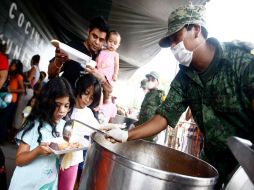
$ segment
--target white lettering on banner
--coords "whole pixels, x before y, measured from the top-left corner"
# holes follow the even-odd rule
[[[34,37],[34,39],[37,45],[39,46],[39,42],[40,38],[39,34],[36,30]]]
[[[0,38],[1,40],[6,42],[7,46],[6,52],[4,53],[9,54],[10,54],[12,47],[13,42],[8,39],[6,41],[6,37],[4,40],[4,35],[2,34],[0,34]]]
[[[7,42],[7,49],[6,54],[10,54],[12,48],[13,42],[8,39]]]
[[[43,44],[43,39],[40,35],[38,31],[37,32],[33,26],[32,26],[30,21],[27,20],[23,12],[19,12],[18,9],[17,4],[14,2],[12,2],[10,6],[9,13],[9,18],[13,20],[13,19],[17,19],[17,24],[19,28],[20,28],[24,27],[24,31],[25,35],[30,35],[30,38],[32,41],[33,39],[36,44],[38,48],[43,48],[39,45]],[[18,17],[15,17],[15,15],[18,15]]]
[[[22,27],[22,26],[24,22],[24,14],[22,13],[21,12],[18,18],[18,26],[21,27]]]
[[[32,27],[31,26],[30,22],[29,21],[26,23],[25,32],[27,34],[29,34],[28,28]]]
[[[12,3],[9,10],[9,17],[12,19],[16,18],[15,17],[13,13],[13,9],[17,10],[17,6],[16,3]]]
[[[33,27],[32,29],[32,33],[31,31],[30,39],[32,40],[35,29]]]
[[[13,57],[17,59],[18,58],[19,58],[21,52],[21,48],[18,46],[16,46],[14,50]]]

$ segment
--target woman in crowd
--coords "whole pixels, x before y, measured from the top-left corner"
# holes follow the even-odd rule
[[[26,106],[29,100],[33,97],[34,93],[33,87],[37,82],[39,80],[40,72],[39,67],[40,55],[34,55],[31,60],[31,68],[30,70],[26,72],[24,82],[25,80],[25,93],[23,93],[19,96],[16,113],[14,118],[13,125],[15,129],[19,129],[21,127],[22,123],[22,112]]]

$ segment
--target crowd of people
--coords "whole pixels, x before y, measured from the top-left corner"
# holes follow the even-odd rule
[[[16,156],[16,162],[17,166],[12,177],[9,189],[28,189],[34,187],[38,188],[61,189],[65,189],[72,190],[79,180],[83,167],[83,163],[85,156],[85,151],[79,151],[72,153],[65,154],[61,159],[61,163],[57,164],[59,160],[57,156],[52,154],[48,146],[48,140],[61,136],[65,121],[71,119],[75,119],[93,126],[99,128],[99,117],[102,113],[104,118],[104,123],[110,122],[116,115],[116,106],[113,102],[114,100],[111,95],[114,84],[118,77],[119,63],[119,56],[116,51],[120,44],[121,37],[119,33],[115,31],[110,31],[106,22],[103,17],[95,17],[91,22],[89,27],[88,36],[83,42],[70,42],[69,45],[91,57],[98,63],[96,68],[88,66],[84,69],[80,64],[72,60],[69,60],[67,55],[63,53],[57,47],[54,59],[49,60],[48,73],[48,83],[44,80],[47,74],[39,69],[40,55],[34,55],[31,60],[31,67],[29,71],[23,73],[23,63],[19,60],[13,60],[8,65],[8,59],[4,53],[4,48],[1,47],[1,64],[0,73],[2,89],[1,90],[1,105],[2,105],[0,117],[1,127],[0,129],[1,143],[8,141],[17,143],[19,145]],[[91,130],[82,131],[83,136],[89,137],[92,132]],[[35,177],[27,182],[25,173]],[[106,48],[102,49],[105,42],[107,44]],[[39,175],[33,176],[34,171]],[[68,164],[64,161],[68,159]]]
[[[1,74],[1,79],[3,82],[0,90],[1,98],[0,120],[1,124],[0,133],[0,143],[2,143],[8,139],[9,140],[14,137],[15,131],[19,129],[21,125],[22,120],[23,120],[22,116],[22,112],[27,105],[28,101],[32,98],[34,89],[32,88],[36,85],[40,75],[39,67],[40,55],[33,55],[31,62],[31,69],[27,73],[23,72],[23,65],[21,61],[17,59],[12,59],[9,65],[7,56],[3,50],[1,55],[6,59],[1,60],[1,66],[0,70]]]
[[[89,124],[97,128],[102,124],[111,122],[117,112],[112,95],[114,84],[119,75],[119,55],[116,51],[120,45],[121,37],[117,31],[110,30],[103,17],[97,17],[90,21],[87,38],[83,41],[67,43],[68,45],[84,53],[98,63],[96,68],[90,66],[82,67],[79,63],[69,59],[67,55],[56,48],[54,58],[50,60],[48,71],[48,82],[43,82],[47,74],[39,70],[40,55],[34,55],[31,60],[31,69],[24,74],[21,61],[15,59],[9,64],[5,52],[6,47],[1,42],[0,57],[0,105],[0,137],[1,143],[7,140],[15,140],[18,145],[16,160],[17,165],[12,178],[9,189],[51,189],[72,190],[79,182],[86,152],[79,151],[63,155],[60,160],[48,147],[50,139],[61,136],[66,120],[73,119]],[[174,10],[170,15],[168,21],[168,31],[165,37],[160,40],[159,45],[163,47],[170,47],[173,54],[180,64],[180,70],[172,82],[167,98],[163,90],[158,89],[159,81],[159,74],[153,71],[146,75],[146,79],[141,82],[141,87],[145,89],[138,120],[128,132],[108,125],[104,125],[110,140],[122,142],[143,138],[154,142],[155,135],[169,126],[174,127],[182,114],[187,108],[191,110],[193,119],[204,136],[204,150],[201,157],[219,170],[219,178],[218,187],[222,185],[238,163],[226,145],[226,139],[230,136],[239,136],[254,141],[253,131],[254,93],[253,83],[254,57],[246,49],[231,43],[221,43],[214,38],[207,38],[207,32],[204,15],[205,10],[203,6],[188,5]],[[92,131],[88,129],[81,133],[89,138]],[[108,45],[103,49],[104,44]],[[31,177],[27,181],[27,176]]]

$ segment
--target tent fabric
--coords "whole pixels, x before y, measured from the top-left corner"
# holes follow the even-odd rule
[[[117,30],[121,34],[122,40],[118,52],[120,55],[120,78],[128,78],[138,68],[149,62],[160,50],[158,43],[159,39],[163,37],[167,31],[167,19],[171,11],[180,6],[190,2],[187,0],[162,0],[158,1],[150,0],[88,0],[84,1],[80,0],[75,1],[61,0],[39,0],[35,1],[31,0],[14,1],[10,0],[2,0],[0,8],[0,38],[8,42],[8,51],[10,58],[16,58],[20,59],[27,65],[29,65],[31,56],[38,53],[40,54],[52,45],[48,42],[52,39],[57,39],[62,42],[66,43],[72,40],[82,40],[86,39],[89,20],[96,16],[101,15],[107,20],[111,29]],[[192,4],[205,4],[207,0],[193,0]]]

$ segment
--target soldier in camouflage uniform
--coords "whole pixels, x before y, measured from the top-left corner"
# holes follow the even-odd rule
[[[146,77],[148,81],[148,86],[149,92],[147,93],[146,94],[142,103],[139,115],[138,120],[135,124],[135,126],[142,124],[149,120],[155,114],[156,110],[162,102],[164,93],[163,91],[157,88],[159,84],[159,74],[153,71],[146,75]],[[156,142],[157,138],[156,134],[155,136],[152,136],[144,139],[152,142]]]
[[[198,126],[205,136],[204,143],[204,151],[207,161],[218,169],[219,175],[219,185],[226,181],[227,177],[237,164],[237,162],[226,145],[227,138],[231,136],[237,136],[254,142],[254,57],[251,53],[251,49],[241,43],[220,43],[214,38],[207,39],[207,34],[204,15],[205,9],[203,6],[188,6],[181,7],[172,12],[168,21],[168,32],[166,37],[162,38],[159,43],[161,47],[171,47],[172,52],[180,64],[180,69],[173,81],[166,99],[157,110],[155,115],[149,122],[125,132],[112,129],[107,134],[118,141],[124,141],[142,138],[153,135],[166,128],[166,125],[175,126],[180,116],[188,106],[191,108],[194,119]]]

